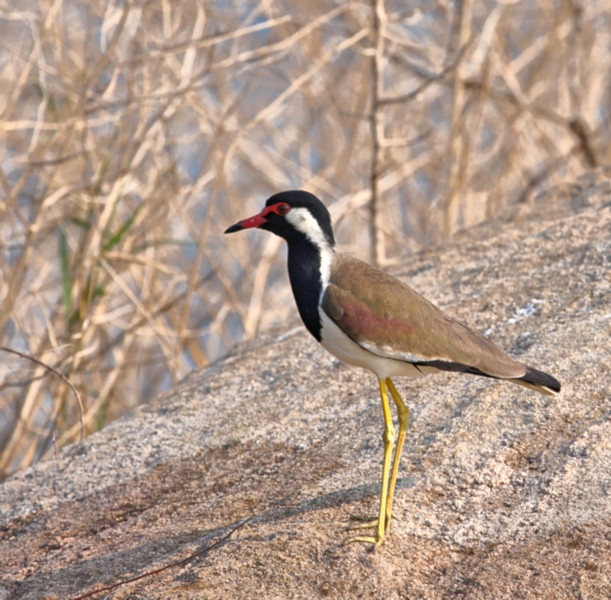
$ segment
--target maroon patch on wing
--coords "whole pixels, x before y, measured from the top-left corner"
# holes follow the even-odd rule
[[[323,308],[349,336],[358,342],[365,341],[373,341],[380,346],[396,346],[399,339],[404,340],[412,334],[414,328],[409,324],[384,314],[378,314],[362,301],[350,293],[331,285],[323,304]]]

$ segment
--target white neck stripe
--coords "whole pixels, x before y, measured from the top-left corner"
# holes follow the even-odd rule
[[[286,216],[286,220],[298,231],[304,234],[309,241],[318,249],[320,255],[321,287],[321,299],[329,282],[331,263],[334,253],[333,249],[318,222],[308,210],[304,208],[298,207],[292,209]]]

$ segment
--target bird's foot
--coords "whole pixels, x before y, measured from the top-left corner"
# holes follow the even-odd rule
[[[360,515],[351,515],[349,520],[360,522],[357,524],[351,525],[345,528],[345,530],[350,531],[371,528],[378,528],[379,518]],[[388,533],[390,530],[390,526],[391,520],[389,515],[385,520],[385,533]]]
[[[377,528],[378,522],[378,518],[361,515],[350,515],[350,520],[358,523],[350,525],[345,528],[346,531],[351,531],[363,529],[373,528]]]
[[[356,536],[348,539],[341,543],[342,545],[346,545],[357,542],[369,543],[373,545],[373,549],[378,548],[384,541],[385,534],[390,528],[390,519],[386,519],[386,525],[385,530],[381,531],[378,527],[379,519],[366,516],[356,515],[351,515],[350,520],[359,522],[345,528],[345,531],[355,531],[372,528],[377,529],[376,536]]]
[[[384,540],[384,536],[383,533],[380,537],[376,536],[358,536],[350,538],[342,542],[342,546],[358,542],[363,543],[367,543],[372,544],[373,547],[370,549],[374,550],[382,544]]]

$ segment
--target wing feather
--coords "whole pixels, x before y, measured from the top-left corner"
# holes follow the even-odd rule
[[[379,356],[419,364],[431,361],[452,363],[454,371],[460,365],[494,377],[515,378],[525,375],[526,367],[511,358],[484,336],[448,316],[404,283],[382,271],[357,259],[338,254],[333,262],[329,282],[322,301],[322,309],[350,338],[364,349]]]

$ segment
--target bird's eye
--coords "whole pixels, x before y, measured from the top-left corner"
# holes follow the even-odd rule
[[[279,203],[276,208],[276,213],[281,216],[287,215],[290,210],[290,206],[288,204],[284,203]]]

